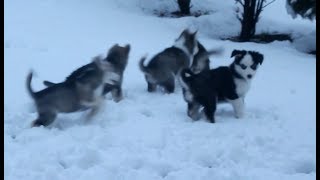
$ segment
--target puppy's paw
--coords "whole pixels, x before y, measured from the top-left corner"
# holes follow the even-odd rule
[[[123,98],[123,93],[121,89],[116,89],[112,91],[112,95],[113,101],[117,103],[121,101]]]
[[[197,121],[199,120],[203,117],[201,113],[197,112],[188,112],[188,115],[192,120]]]
[[[117,96],[113,98],[113,101],[117,103],[121,101],[123,98],[123,96]]]
[[[39,122],[40,121],[34,120],[35,121],[31,122],[30,126],[31,128],[43,126],[44,125]]]
[[[238,119],[242,119],[244,117],[244,113],[243,112],[240,112],[236,113],[235,117]]]

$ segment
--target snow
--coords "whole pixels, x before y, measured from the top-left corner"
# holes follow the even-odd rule
[[[206,1],[212,5],[206,7],[216,13],[198,18],[190,17],[175,19],[153,17],[150,12],[157,7],[175,10],[175,5],[172,1],[140,0],[97,0],[93,1],[77,0],[32,0],[28,1],[4,0],[4,29],[4,176],[6,180],[24,179],[29,180],[40,179],[65,180],[74,179],[147,180],[151,179],[184,180],[193,179],[242,180],[268,180],[272,179],[293,180],[312,180],[316,178],[316,135],[316,57],[298,51],[294,45],[287,42],[274,42],[269,44],[239,43],[218,40],[218,37],[236,34],[241,30],[233,13],[234,1],[223,2],[216,0],[198,1],[192,5],[197,8],[205,7]],[[253,81],[246,100],[245,118],[236,120],[230,104],[219,105],[216,114],[217,123],[211,124],[203,120],[194,122],[187,116],[185,104],[180,87],[175,93],[168,95],[160,92],[147,93],[145,80],[138,67],[138,60],[147,53],[151,56],[171,45],[185,26],[199,28],[199,40],[208,49],[223,46],[225,50],[223,55],[211,58],[211,68],[231,63],[230,55],[233,49],[243,49],[259,51],[266,57]],[[43,89],[42,80],[61,81],[73,70],[89,62],[91,58],[99,54],[105,54],[114,43],[121,45],[129,43],[132,47],[127,68],[124,75],[123,89],[125,98],[118,104],[108,99],[103,112],[86,124],[82,113],[61,114],[53,125],[48,128],[30,128],[30,123],[36,118],[31,99],[25,90],[25,80],[28,70],[33,69],[37,74],[32,83],[35,90]],[[315,30],[314,22],[299,20],[292,20],[285,10],[283,1],[276,1],[265,9],[257,31],[280,31],[291,32],[297,35],[307,35]],[[276,11],[278,16],[273,18]]]
[[[314,31],[306,35],[295,38],[293,42],[293,46],[297,49],[302,52],[310,53],[311,51],[315,51],[316,49],[316,31]]]

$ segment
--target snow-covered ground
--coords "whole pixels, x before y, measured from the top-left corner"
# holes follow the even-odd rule
[[[174,19],[153,17],[150,12],[156,7],[176,10],[173,1],[145,0],[96,0],[92,1],[80,0],[32,0],[28,1],[4,0],[4,97],[4,176],[6,180],[33,180],[37,179],[60,180],[80,179],[109,180],[148,180],[152,179],[181,180],[197,179],[202,180],[268,180],[272,179],[291,180],[313,180],[316,176],[316,126],[316,61],[314,56],[298,52],[290,42],[274,42],[269,44],[239,43],[217,40],[217,37],[235,35],[241,29],[233,13],[235,6],[233,1],[207,0],[194,2],[194,8],[206,8],[216,13],[198,18],[189,17]],[[168,95],[159,92],[151,94],[146,92],[146,84],[137,64],[139,58],[147,52],[150,56],[171,45],[180,32],[187,27],[199,28],[199,40],[209,49],[222,46],[226,49],[221,57],[211,57],[211,67],[230,64],[230,54],[233,49],[243,49],[259,51],[264,54],[265,59],[254,80],[246,101],[246,114],[244,119],[234,119],[231,106],[227,104],[218,106],[216,117],[217,123],[211,124],[203,120],[194,122],[186,115],[186,106],[179,87],[174,94]],[[114,43],[122,45],[129,43],[132,47],[123,85],[125,99],[117,104],[107,99],[105,109],[90,124],[84,124],[83,113],[61,114],[51,128],[30,128],[30,123],[36,118],[31,99],[25,90],[25,80],[27,72],[32,68],[37,75],[32,84],[36,90],[44,89],[41,80],[61,81],[71,72],[78,67],[89,62],[92,57],[98,54],[105,54]],[[257,32],[268,31],[291,32],[298,34],[311,34],[315,29],[315,22],[298,19],[293,20],[285,11],[285,1],[277,1],[264,10]]]

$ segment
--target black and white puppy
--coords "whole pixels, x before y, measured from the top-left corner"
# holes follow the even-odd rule
[[[194,74],[190,69],[185,69],[181,71],[179,81],[182,87],[185,101],[188,103],[188,116],[195,120],[199,119],[201,115],[199,112],[200,107],[205,107],[203,109],[206,119],[213,123],[215,122],[214,114],[216,110],[216,103],[226,101],[231,103],[235,112],[236,118],[242,118],[244,114],[244,98],[248,91],[249,91],[252,79],[255,75],[258,68],[262,63],[264,58],[259,52],[242,50],[233,50],[231,57],[235,57],[233,63],[228,66],[221,66],[217,68],[202,72],[198,74]]]

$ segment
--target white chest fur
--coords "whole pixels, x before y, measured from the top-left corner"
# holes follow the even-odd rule
[[[121,77],[120,75],[114,72],[106,72],[104,73],[103,82],[106,83],[114,85],[116,81],[117,82],[120,81]]]
[[[183,95],[185,100],[185,101],[190,102],[194,101],[193,100],[193,96],[189,89],[188,85],[184,82],[180,75],[178,77],[178,81],[184,90],[185,91]]]
[[[249,90],[251,85],[251,81],[249,80],[247,80],[235,78],[234,80],[236,87],[236,94],[237,92],[238,96],[242,97],[245,96],[245,95],[248,91]]]

